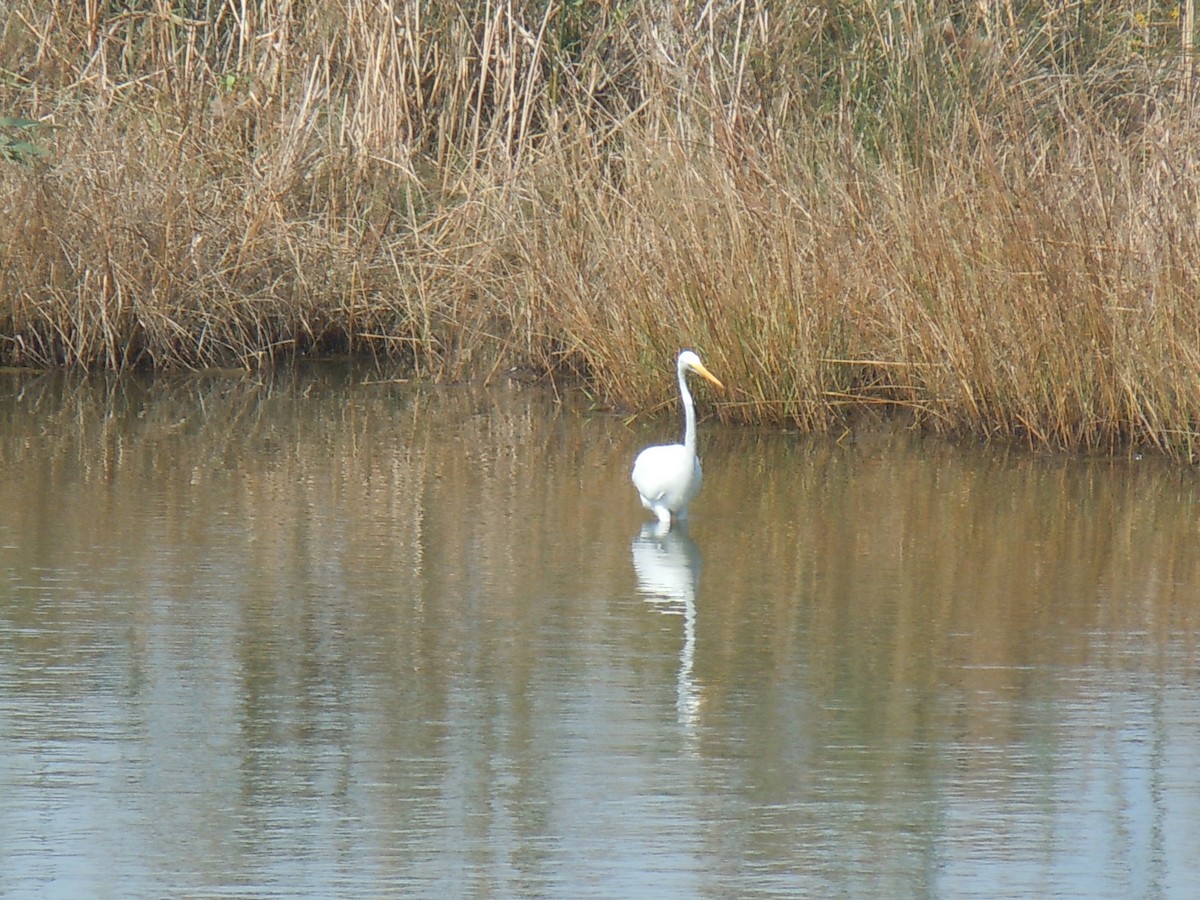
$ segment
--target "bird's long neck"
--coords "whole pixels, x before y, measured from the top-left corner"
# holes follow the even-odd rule
[[[689,454],[695,455],[696,449],[696,423],[693,399],[686,381],[685,370],[682,366],[678,368],[678,378],[680,394],[684,409],[685,426],[684,445]]]

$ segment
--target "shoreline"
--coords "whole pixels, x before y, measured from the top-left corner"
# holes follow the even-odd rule
[[[785,4],[709,3],[701,20],[667,16],[654,3],[576,4],[407,5],[401,13],[333,0],[298,8],[282,0],[252,2],[244,17],[174,18],[24,0],[0,30],[13,62],[0,104],[0,364],[84,370],[262,368],[315,353],[387,359],[435,382],[517,367],[532,377],[582,379],[599,402],[646,411],[671,403],[670,360],[693,346],[733,392],[708,398],[722,421],[837,433],[858,409],[898,410],[930,432],[1089,454],[1153,451],[1187,463],[1200,458],[1200,131],[1187,22],[1172,14],[1137,18],[1113,2],[1088,7],[1095,20],[1065,22],[1050,4],[1023,7],[1018,21],[938,2],[914,11],[891,4],[812,9],[807,19]]]

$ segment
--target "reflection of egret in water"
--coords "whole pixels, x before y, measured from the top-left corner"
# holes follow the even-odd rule
[[[677,712],[681,723],[690,727],[696,724],[700,703],[699,692],[693,676],[696,613],[695,597],[701,564],[699,548],[683,528],[677,525],[674,530],[667,530],[654,522],[644,526],[632,545],[632,558],[640,592],[661,611],[668,614],[682,615],[684,624],[684,642],[681,650],[678,680]]]

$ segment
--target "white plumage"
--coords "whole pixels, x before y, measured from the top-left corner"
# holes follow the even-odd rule
[[[719,387],[724,387],[705,367],[693,351],[686,350],[680,353],[677,362],[678,385],[684,409],[685,431],[683,444],[649,446],[637,456],[632,473],[632,480],[638,491],[643,506],[654,513],[662,526],[669,527],[673,520],[686,520],[688,504],[699,491],[702,479],[701,465],[696,453],[696,432],[694,403],[685,378],[687,371],[695,372]]]

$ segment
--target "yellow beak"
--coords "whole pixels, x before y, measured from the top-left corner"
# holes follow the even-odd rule
[[[708,380],[719,388],[723,390],[724,388],[723,384],[714,376],[710,373],[704,365],[698,363],[692,366],[693,370]]]

